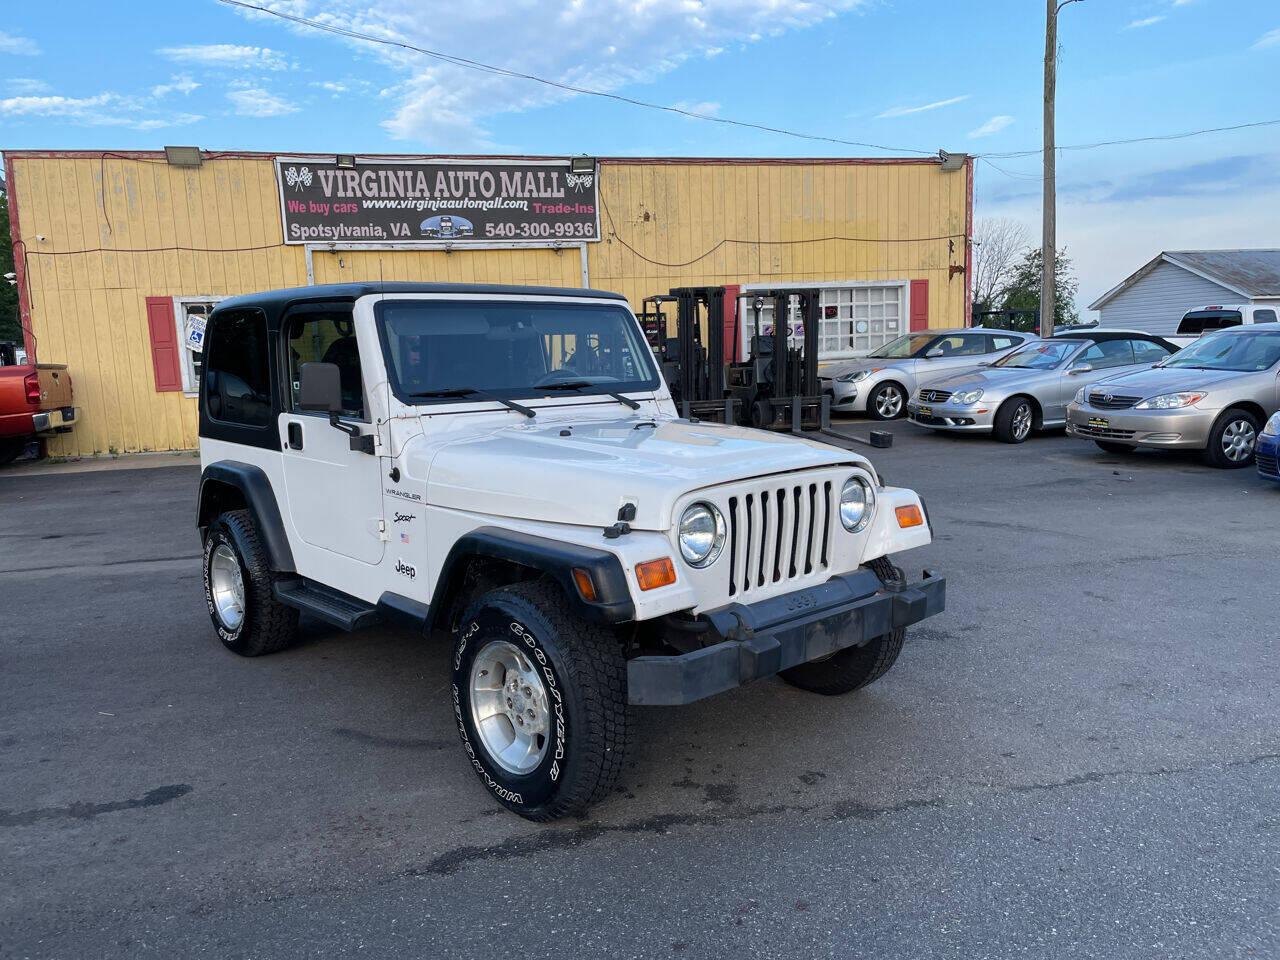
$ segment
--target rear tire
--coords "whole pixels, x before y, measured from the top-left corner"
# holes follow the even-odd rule
[[[1214,425],[1210,433],[1208,443],[1202,455],[1207,464],[1222,469],[1236,469],[1246,467],[1254,463],[1259,424],[1257,418],[1245,410],[1234,408],[1225,412]]]
[[[499,803],[528,820],[548,821],[574,814],[611,793],[622,771],[628,736],[626,665],[619,642],[608,629],[569,614],[564,594],[554,583],[528,582],[499,588],[478,598],[462,619],[452,659],[452,694],[458,730],[470,762],[486,789]]]
[[[1133,452],[1136,446],[1105,440],[1095,440],[1096,445],[1105,452],[1115,454],[1121,454]]]
[[[899,384],[889,381],[879,385],[867,396],[866,407],[867,413],[871,419],[879,421],[886,421],[900,418],[904,414],[906,405],[906,393]]]
[[[25,449],[29,441],[25,438],[9,439],[0,440],[0,466],[4,466],[16,459]]]
[[[997,411],[993,424],[993,436],[999,441],[1012,444],[1022,443],[1030,436],[1034,422],[1034,409],[1030,401],[1024,397],[1015,397],[1006,401]]]
[[[241,656],[254,657],[279,651],[291,645],[297,637],[298,611],[280,602],[275,596],[274,586],[279,577],[271,568],[252,514],[246,509],[223,512],[211,525],[204,544],[203,564],[206,601],[215,630],[226,648]]]

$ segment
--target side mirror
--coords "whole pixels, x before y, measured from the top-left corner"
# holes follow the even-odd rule
[[[980,367],[988,367],[992,365],[992,361],[980,361],[977,365]]]
[[[936,347],[929,350],[924,356],[929,359],[940,357],[944,355],[944,350],[940,347]]]
[[[342,410],[342,402],[340,372],[337,364],[321,362],[308,362],[302,364],[300,370],[300,383],[299,406],[304,410],[336,414]]]
[[[1078,375],[1092,372],[1093,368],[1091,364],[1085,363],[1072,367],[1068,372],[1069,375]]]

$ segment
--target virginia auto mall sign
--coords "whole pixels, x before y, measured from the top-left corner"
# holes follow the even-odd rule
[[[277,157],[276,166],[286,244],[415,242],[432,243],[506,242],[595,241],[599,239],[597,179],[595,174],[571,174],[568,161],[455,161],[427,160],[359,161],[354,168],[338,167],[333,157]]]

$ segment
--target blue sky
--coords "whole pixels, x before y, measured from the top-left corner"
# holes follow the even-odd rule
[[[166,143],[282,151],[796,156],[881,155],[879,151],[801,140],[654,112],[443,64],[414,54],[364,45],[207,0],[27,3],[0,6],[0,148],[154,148]],[[1037,0],[830,0],[786,4],[780,0],[488,0],[482,4],[410,0],[259,0],[267,6],[526,72],[724,117],[900,148],[996,153],[1039,146],[1043,7]],[[1062,11],[1057,140],[1067,145],[1280,118],[1280,3],[1275,0],[1083,0]],[[1059,238],[1078,265],[1082,306],[1163,248],[1280,246],[1280,125],[1190,139],[1063,152],[1059,164]],[[1039,237],[1038,156],[978,165],[976,216],[1017,218]]]

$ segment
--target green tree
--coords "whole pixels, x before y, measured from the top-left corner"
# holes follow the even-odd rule
[[[19,321],[17,288],[1,275],[0,278],[0,341],[23,341]],[[0,179],[0,275],[14,273],[14,258],[10,232],[10,225],[7,198],[4,181]]]
[[[1000,309],[1013,310],[1040,310],[1040,293],[1042,269],[1042,253],[1040,247],[1029,249],[1016,266],[1010,280],[997,297]],[[1074,306],[1079,284],[1072,271],[1072,264],[1064,249],[1057,253],[1056,270],[1054,325],[1077,323],[1079,314]]]

